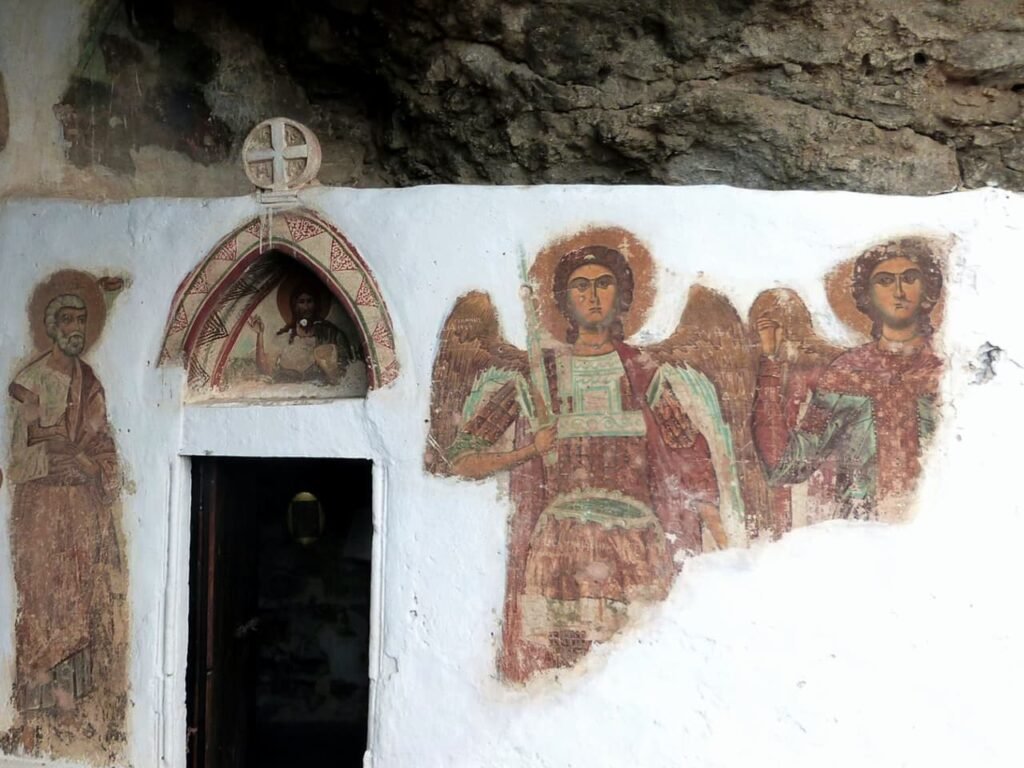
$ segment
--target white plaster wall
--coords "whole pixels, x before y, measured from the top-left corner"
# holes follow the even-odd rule
[[[17,194],[19,189],[53,188],[61,183],[67,161],[64,155],[60,125],[53,113],[53,105],[59,103],[68,78],[75,68],[79,54],[78,38],[84,28],[89,7],[84,3],[61,0],[33,0],[31,8],[17,0],[0,1],[0,26],[4,43],[0,47],[0,69],[4,74],[10,121],[9,142],[0,156],[0,195]]]
[[[132,275],[89,357],[106,389],[119,449],[137,490],[124,496],[132,595],[130,759],[134,766],[183,766],[188,487],[186,454],[367,457],[376,461],[378,602],[381,613],[371,745],[374,766],[385,768],[557,767],[1022,765],[1024,749],[1018,737],[1024,637],[1020,608],[1022,515],[1016,483],[1024,369],[1024,323],[1020,323],[1024,198],[992,189],[923,200],[830,193],[767,193],[718,188],[511,188],[427,187],[400,191],[309,190],[303,203],[321,211],[356,245],[375,273],[395,323],[402,373],[395,385],[362,401],[270,406],[180,406],[182,371],[155,368],[166,314],[179,281],[219,239],[258,211],[253,200],[141,200],[118,206],[23,200],[0,205],[0,281],[7,299],[0,328],[0,376],[9,382],[28,346],[25,304],[36,282],[62,266]],[[836,522],[794,532],[777,543],[701,557],[690,564],[667,601],[560,679],[511,690],[496,681],[494,663],[504,585],[506,501],[496,480],[475,483],[427,476],[421,469],[429,406],[429,383],[438,332],[457,295],[473,288],[491,293],[509,339],[523,345],[523,316],[517,289],[517,253],[533,254],[552,239],[588,224],[622,225],[646,240],[662,269],[657,304],[639,339],[661,338],[675,326],[689,285],[698,279],[727,293],[743,315],[759,290],[779,284],[798,289],[824,326],[844,341],[826,303],[820,277],[833,265],[880,238],[914,232],[957,235],[944,333],[950,406],[914,523],[902,527]],[[0,536],[0,667],[0,690],[10,690],[14,596],[7,540]],[[968,366],[984,340],[1006,349],[994,381],[976,386]],[[8,414],[0,414],[0,465],[8,462]],[[10,517],[11,488],[0,489],[0,526]],[[8,725],[14,712],[3,702],[0,727]]]

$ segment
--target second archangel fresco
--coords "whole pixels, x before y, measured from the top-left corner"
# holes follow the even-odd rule
[[[690,557],[711,550],[745,546],[753,539],[775,539],[791,527],[833,518],[897,521],[908,519],[924,452],[936,424],[941,363],[931,344],[943,292],[940,247],[930,239],[908,237],[877,245],[836,268],[825,280],[836,316],[870,341],[848,350],[821,338],[799,294],[779,287],[759,294],[743,319],[727,295],[701,286],[691,287],[678,327],[665,340],[642,347],[631,342],[655,299],[655,263],[638,237],[618,228],[594,228],[545,247],[522,273],[527,320],[527,350],[520,350],[503,339],[495,307],[487,294],[473,291],[457,300],[442,330],[434,371],[426,466],[432,473],[471,480],[506,475],[513,509],[509,518],[507,577],[498,668],[505,682],[520,683],[545,670],[574,666],[593,646],[617,635],[643,607],[664,599]]]
[[[851,518],[897,522],[907,520],[913,511],[912,497],[921,471],[922,455],[936,428],[942,362],[934,348],[932,339],[941,308],[943,274],[935,243],[921,238],[902,238],[883,243],[866,251],[828,276],[828,289],[835,313],[849,326],[871,340],[848,351],[833,346],[815,334],[801,299],[792,292],[770,291],[759,296],[749,315],[759,350],[758,382],[753,413],[753,432],[777,513],[787,526],[793,523],[791,486],[804,484],[810,497],[803,505],[802,523],[834,518]]]

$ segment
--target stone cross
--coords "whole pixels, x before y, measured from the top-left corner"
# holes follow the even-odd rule
[[[317,138],[309,128],[289,118],[277,117],[259,123],[248,135],[243,146],[242,157],[246,175],[255,186],[273,193],[279,193],[295,190],[315,179],[321,163],[321,149]]]

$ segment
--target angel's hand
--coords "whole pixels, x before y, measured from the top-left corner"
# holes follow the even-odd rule
[[[252,315],[248,321],[248,326],[256,332],[260,336],[264,335],[265,327],[262,318],[257,315]]]
[[[774,357],[777,353],[783,340],[784,334],[781,324],[776,320],[766,313],[760,316],[756,322],[756,327],[760,340],[762,353],[767,356]]]
[[[548,453],[554,447],[557,436],[557,427],[553,425],[541,429],[536,433],[533,446],[538,456]]]

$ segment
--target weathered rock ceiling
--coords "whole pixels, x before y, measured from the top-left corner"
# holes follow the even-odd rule
[[[553,0],[538,3],[485,0],[314,0],[260,4],[235,0],[115,0],[96,5],[78,68],[56,110],[69,142],[69,160],[80,167],[100,165],[123,175],[137,173],[132,154],[149,145],[184,154],[196,164],[234,163],[242,138],[258,120],[280,113],[306,122],[319,134],[324,147],[323,182],[364,186],[434,183],[725,183],[769,189],[802,188],[924,194],[993,183],[1024,189],[1024,10],[1019,0],[691,0]]]

